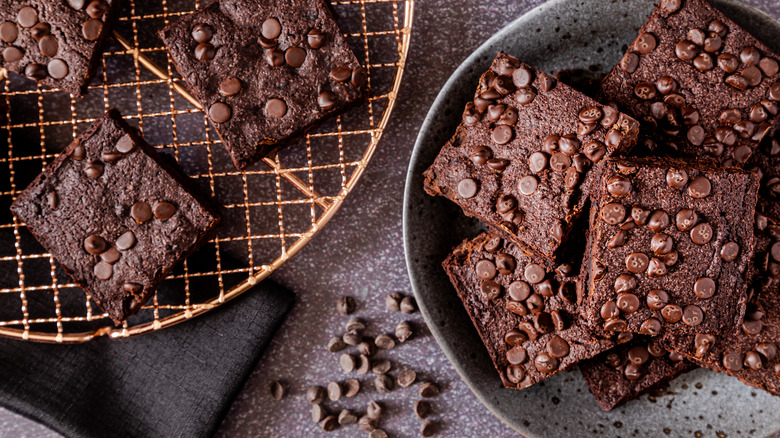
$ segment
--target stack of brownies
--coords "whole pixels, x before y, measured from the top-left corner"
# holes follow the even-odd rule
[[[776,133],[780,124],[780,57],[703,0],[663,0],[617,66],[602,82],[598,102],[507,54],[500,52],[479,82],[473,101],[467,103],[460,126],[425,174],[425,191],[449,198],[491,230],[456,247],[442,264],[476,327],[506,387],[522,389],[578,364],[602,409],[609,410],[699,365],[734,376],[747,384],[780,395],[780,357],[777,352],[780,329],[780,225],[773,219],[780,216],[780,142]]]

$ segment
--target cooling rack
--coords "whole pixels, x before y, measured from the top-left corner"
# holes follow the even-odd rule
[[[328,120],[292,146],[242,172],[236,171],[216,134],[169,59],[156,31],[209,3],[205,0],[126,0],[100,63],[99,71],[85,99],[76,99],[60,91],[39,87],[32,81],[1,71],[0,107],[0,144],[4,150],[0,157],[0,183],[0,336],[40,342],[79,343],[101,336],[122,338],[160,330],[207,312],[242,294],[284,264],[324,227],[357,183],[375,151],[393,109],[404,70],[412,28],[414,0],[335,0],[331,2],[342,32],[368,73],[369,99]],[[219,234],[174,270],[140,312],[117,328],[71,279],[8,209],[15,196],[82,131],[111,106],[119,109],[129,123],[140,129],[146,140],[160,152],[176,160],[203,194],[212,194],[220,204],[224,222]]]

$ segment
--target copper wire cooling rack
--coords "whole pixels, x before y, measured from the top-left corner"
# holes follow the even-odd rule
[[[174,68],[155,31],[208,3],[204,0],[126,0],[98,72],[86,98],[76,100],[66,93],[41,88],[31,81],[0,71],[3,80],[0,108],[0,144],[8,154],[0,154],[0,171],[9,177],[0,179],[0,336],[42,342],[76,343],[102,336],[122,338],[162,329],[212,310],[251,288],[286,262],[315,236],[333,215],[356,184],[373,155],[394,106],[403,73],[411,35],[414,0],[333,0],[332,5],[342,31],[369,75],[369,98],[337,117],[333,117],[297,143],[241,173],[234,169],[219,139]],[[131,124],[139,128],[148,142],[179,163],[203,194],[212,194],[221,205],[224,222],[219,235],[180,265],[158,288],[157,292],[138,314],[116,328],[9,211],[10,203],[67,144],[110,107],[117,107]]]

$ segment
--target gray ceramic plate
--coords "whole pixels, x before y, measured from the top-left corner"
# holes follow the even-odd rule
[[[579,437],[585,435],[614,436],[766,436],[780,432],[780,399],[743,385],[735,379],[702,369],[696,370],[673,381],[670,388],[674,395],[651,401],[646,395],[609,413],[601,412],[578,371],[566,372],[523,391],[504,389],[477,334],[440,265],[450,249],[465,238],[474,236],[482,229],[478,223],[465,217],[454,204],[441,197],[434,198],[424,194],[422,173],[433,161],[441,147],[455,130],[464,106],[471,98],[480,74],[486,70],[497,52],[503,50],[549,73],[565,68],[587,68],[593,65],[607,71],[616,63],[652,10],[652,0],[552,0],[527,13],[489,39],[458,68],[445,85],[431,108],[419,134],[408,172],[404,208],[404,235],[407,264],[416,298],[435,338],[470,388],[489,409],[504,422],[527,436]],[[736,21],[778,50],[780,46],[780,23],[760,11],[731,0],[719,0],[714,3]]]

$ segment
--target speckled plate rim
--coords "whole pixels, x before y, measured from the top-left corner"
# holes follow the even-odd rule
[[[478,64],[479,58],[488,54],[491,60],[497,51],[496,47],[520,27],[533,22],[541,14],[545,14],[547,9],[573,0],[550,0],[530,10],[507,25],[483,43],[459,65],[441,89],[429,110],[418,133],[407,172],[403,205],[403,237],[406,263],[413,292],[417,300],[418,306],[434,337],[450,362],[471,391],[490,412],[511,428],[529,437],[536,435],[508,417],[499,406],[494,405],[486,394],[486,390],[476,384],[475,380],[457,358],[454,349],[447,340],[448,334],[435,323],[425,297],[425,292],[420,286],[420,273],[416,268],[415,256],[412,252],[411,233],[417,231],[411,226],[414,197],[423,191],[421,172],[431,164],[430,162],[421,163],[422,150],[427,147],[437,147],[437,145],[429,145],[434,125],[439,113],[445,110],[446,102],[449,96],[457,92],[456,88],[465,81],[469,84],[469,93],[473,92],[473,87],[483,70],[473,70]],[[780,26],[776,19],[763,11],[735,0],[715,0],[719,7],[741,9],[748,15],[754,16],[758,22],[771,23],[774,27]],[[780,434],[780,424],[775,424],[769,435],[775,436]],[[761,32],[756,35],[766,41],[766,36]],[[463,99],[461,107],[468,101]],[[458,117],[450,113],[449,117]]]

